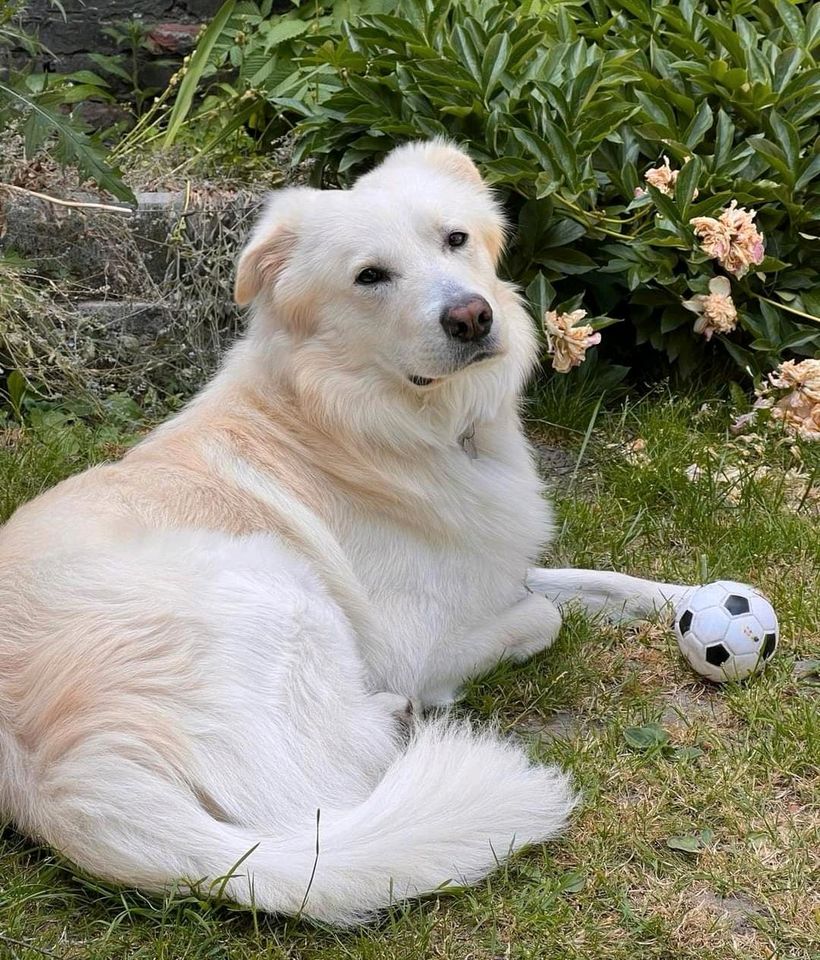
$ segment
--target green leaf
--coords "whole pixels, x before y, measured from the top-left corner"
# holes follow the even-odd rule
[[[796,191],[802,190],[820,174],[820,151],[809,157],[807,157],[801,166],[801,171],[794,185]]]
[[[493,94],[499,79],[506,67],[511,51],[510,37],[505,33],[494,35],[486,47],[482,61],[481,76],[485,98],[489,99]]]
[[[628,727],[623,730],[623,738],[630,748],[642,751],[647,751],[665,746],[669,740],[669,734],[657,723],[650,723],[640,727]]]
[[[791,185],[794,181],[794,173],[791,166],[788,162],[782,149],[761,136],[749,138],[748,142],[757,153],[766,158],[769,162],[783,177]]]
[[[586,234],[587,230],[586,225],[570,219],[564,219],[551,224],[547,229],[538,239],[541,248],[561,247],[570,244]]]
[[[543,273],[539,272],[527,287],[525,291],[525,295],[532,308],[536,320],[540,325],[546,312],[552,304],[555,297],[555,289]]]
[[[703,165],[699,157],[693,155],[680,171],[676,180],[674,198],[675,204],[679,210],[682,220],[687,220],[689,209],[702,173]]]
[[[773,82],[773,90],[781,95],[798,70],[803,59],[803,52],[795,47],[782,51],[777,57],[775,62]]]
[[[781,21],[785,26],[792,40],[796,43],[800,43],[803,39],[804,23],[802,16],[796,5],[788,0],[774,0],[776,10]]]
[[[22,410],[23,402],[28,391],[28,385],[26,380],[20,371],[15,369],[10,372],[6,379],[6,391],[15,416],[19,419],[22,417]]]
[[[559,170],[571,187],[576,183],[577,159],[574,148],[566,133],[546,117],[544,120],[545,134],[554,152]]]
[[[472,37],[462,25],[458,23],[453,30],[453,43],[460,62],[467,67],[476,83],[482,81],[481,57]]]
[[[89,84],[93,86],[106,87],[108,86],[105,80],[104,80],[96,74],[89,70],[79,70],[65,76],[64,79],[74,83]]]
[[[666,839],[666,846],[673,850],[684,852],[691,854],[700,854],[704,848],[704,844],[700,835],[673,835]]]
[[[727,113],[721,108],[718,112],[715,137],[715,150],[714,154],[715,162],[715,172],[719,173],[722,166],[728,160],[733,144],[735,128]]]
[[[800,148],[799,138],[796,129],[789,121],[784,120],[773,109],[769,115],[769,121],[774,135],[782,150],[789,165],[793,167],[798,163]]]
[[[738,37],[731,29],[714,17],[698,11],[698,17],[705,28],[728,52],[737,64],[743,66],[745,62],[744,50]]]
[[[491,184],[503,182],[508,183],[515,183],[522,179],[534,179],[536,171],[533,165],[530,161],[515,157],[503,157],[483,164],[482,168],[486,181]]]
[[[812,50],[820,41],[820,4],[813,3],[806,18],[806,50]]]
[[[269,29],[265,31],[263,40],[265,52],[270,52],[281,43],[294,38],[306,32],[309,26],[308,22],[297,20],[289,20],[281,19],[272,25]]]
[[[705,98],[699,108],[685,132],[683,138],[684,143],[692,150],[701,143],[707,132],[711,129],[713,121],[713,116],[711,108]]]
[[[575,870],[563,874],[559,879],[559,888],[562,893],[571,894],[580,892],[586,887],[587,879],[583,872]]]
[[[535,258],[538,263],[547,268],[566,275],[573,275],[586,273],[595,268],[595,261],[585,253],[568,247],[561,248],[550,248],[543,251],[536,251]]]

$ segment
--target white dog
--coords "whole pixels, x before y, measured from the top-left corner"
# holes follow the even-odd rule
[[[463,682],[506,658],[522,660],[549,646],[560,628],[559,602],[578,595],[589,609],[616,607],[631,616],[647,613],[684,589],[608,574],[530,569],[550,535],[550,515],[519,420],[516,399],[536,356],[532,326],[514,289],[494,273],[505,233],[499,211],[468,156],[442,142],[400,148],[348,191],[283,190],[273,197],[238,265],[237,300],[252,307],[249,330],[211,384],[186,409],[117,462],[89,469],[22,507],[0,533],[0,811],[93,874],[151,889],[232,876],[217,888],[236,901],[340,923],[358,920],[396,899],[481,878],[511,851],[556,834],[574,803],[563,773],[530,764],[521,747],[454,722],[418,720],[407,739],[402,719],[409,701],[424,706],[450,704]]]

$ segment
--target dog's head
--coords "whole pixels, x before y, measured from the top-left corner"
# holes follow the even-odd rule
[[[503,368],[508,391],[517,389],[531,362],[533,343],[531,324],[511,287],[497,278],[496,266],[504,244],[504,223],[497,205],[469,156],[448,143],[437,141],[406,145],[393,151],[384,162],[346,191],[320,191],[302,187],[286,189],[274,194],[238,264],[235,299],[241,304],[255,303],[255,329],[285,331],[295,344],[304,344],[314,356],[321,351],[332,355],[334,364],[368,377],[375,387],[419,395],[432,404],[437,391],[449,392],[481,377],[497,381]]]

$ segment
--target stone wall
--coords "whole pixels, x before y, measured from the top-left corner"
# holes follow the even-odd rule
[[[115,53],[114,42],[102,31],[105,26],[127,20],[136,15],[142,18],[149,30],[149,36],[158,56],[181,55],[189,51],[201,24],[208,21],[220,7],[222,0],[61,0],[65,16],[47,0],[30,0],[23,13],[23,22],[27,29],[39,36],[48,51],[38,56],[35,67],[63,72],[92,66],[86,56],[89,52]]]

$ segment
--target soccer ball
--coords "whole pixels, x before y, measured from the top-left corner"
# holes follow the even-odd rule
[[[750,586],[730,581],[718,581],[693,589],[677,604],[674,620],[674,631],[684,657],[696,672],[716,682],[743,679],[763,667],[776,650],[779,636],[778,620],[772,606],[762,594]]]

